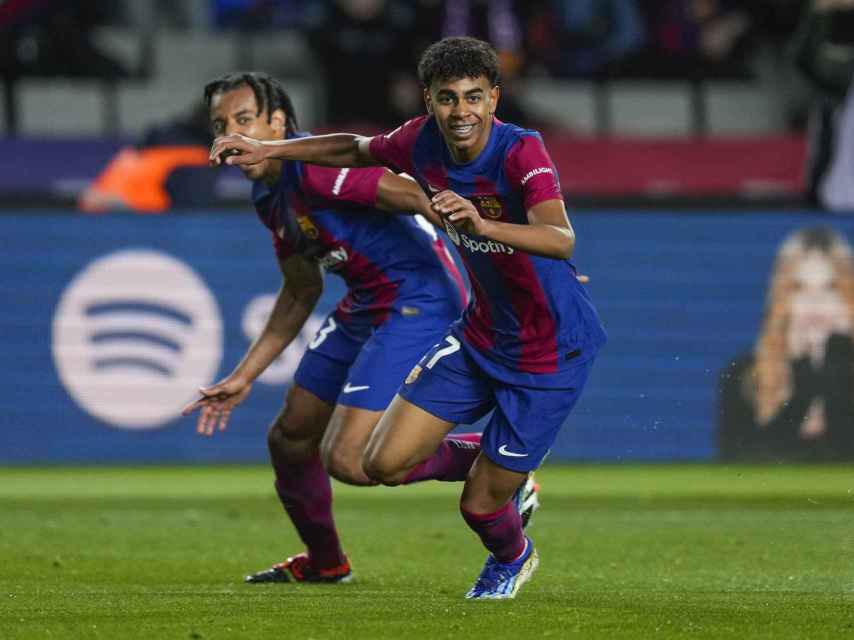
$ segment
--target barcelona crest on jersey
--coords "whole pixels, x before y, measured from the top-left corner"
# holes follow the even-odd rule
[[[497,220],[502,217],[502,206],[499,200],[493,196],[478,196],[473,198],[474,201],[483,216],[490,219]]]
[[[319,236],[319,231],[309,216],[298,216],[297,221],[302,232],[311,240],[316,240]]]

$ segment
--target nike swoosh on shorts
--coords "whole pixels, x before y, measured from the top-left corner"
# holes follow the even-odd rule
[[[507,444],[499,446],[498,453],[501,455],[509,457],[526,457],[529,455],[526,453],[520,453],[512,452],[507,450]]]
[[[361,386],[353,386],[348,382],[341,391],[346,394],[369,389],[370,387],[369,385]]]

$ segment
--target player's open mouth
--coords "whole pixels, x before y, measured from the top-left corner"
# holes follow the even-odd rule
[[[451,132],[458,138],[465,138],[469,136],[473,131],[476,125],[473,124],[468,124],[464,125],[451,125],[450,128]]]

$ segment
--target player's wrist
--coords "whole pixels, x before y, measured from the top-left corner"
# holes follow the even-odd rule
[[[491,240],[500,240],[494,236],[499,230],[498,222],[484,218],[481,218],[480,229],[480,234],[481,236]]]
[[[229,377],[231,383],[243,387],[251,387],[257,375],[253,376],[247,370],[236,370]]]
[[[282,158],[283,144],[286,141],[274,140],[266,140],[261,142],[260,150],[264,160],[272,158]]]

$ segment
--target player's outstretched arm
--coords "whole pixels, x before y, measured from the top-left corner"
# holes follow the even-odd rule
[[[197,433],[210,437],[217,429],[221,431],[226,429],[232,410],[247,397],[255,380],[291,342],[297,336],[314,308],[322,290],[322,274],[317,263],[298,255],[279,261],[285,281],[278,295],[272,312],[261,334],[232,373],[226,378],[210,387],[200,389],[201,398],[185,407],[182,414],[187,415],[197,410],[201,410],[197,422]]]
[[[563,201],[555,199],[540,202],[527,211],[529,225],[500,222],[482,218],[471,201],[451,191],[443,191],[432,198],[432,207],[435,212],[445,217],[459,229],[465,233],[482,237],[507,245],[530,254],[557,259],[567,259],[571,257],[575,246],[575,235],[566,213]]]
[[[441,217],[433,210],[430,200],[418,184],[410,177],[386,171],[378,183],[376,207],[384,211],[399,213],[421,214],[436,226],[441,226]]]
[[[339,167],[350,167],[373,166],[378,164],[371,155],[368,149],[370,139],[355,134],[338,133],[327,135],[302,137],[283,140],[258,140],[238,134],[217,137],[212,144],[209,159],[211,164],[249,165],[256,164],[268,159],[295,160],[324,166]]]

